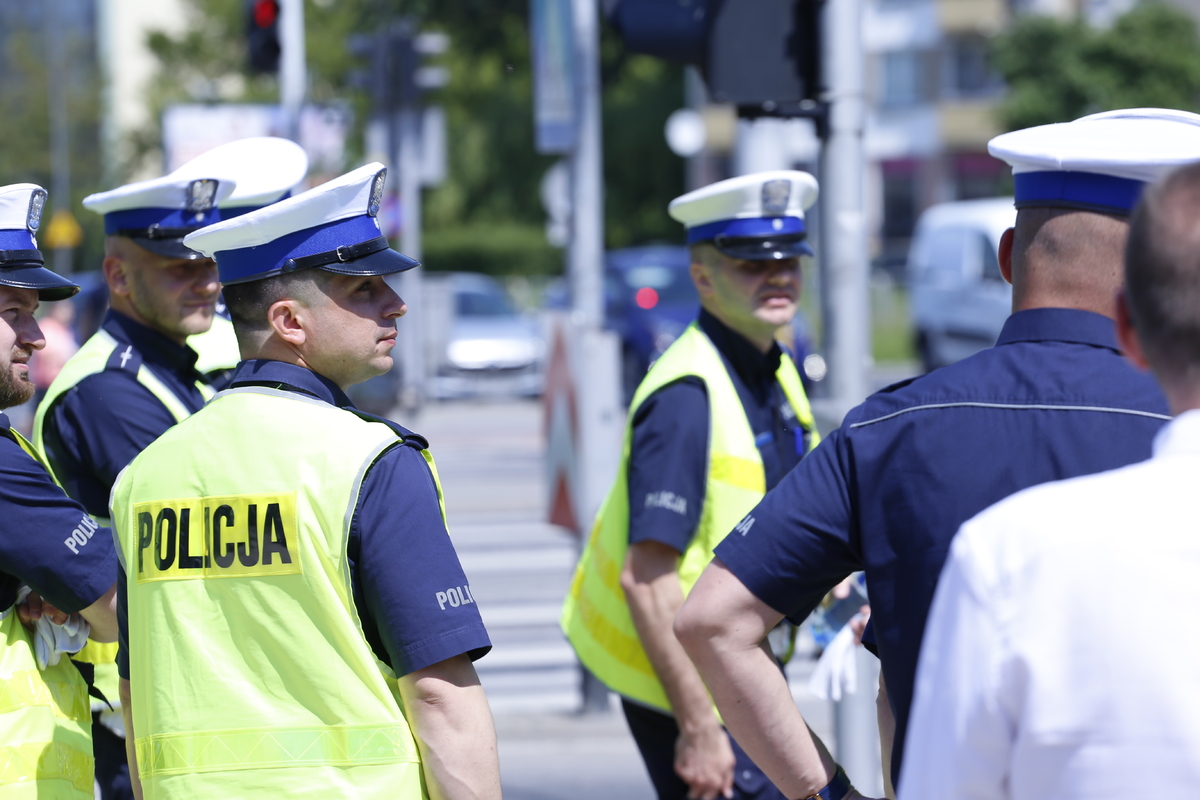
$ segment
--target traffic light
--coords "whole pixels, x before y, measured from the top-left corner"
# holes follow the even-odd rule
[[[418,105],[424,93],[444,87],[450,78],[445,67],[429,64],[425,60],[443,54],[449,46],[449,37],[443,33],[418,31],[415,20],[405,18],[386,29],[372,34],[355,34],[348,38],[348,48],[362,63],[362,69],[352,71],[351,83],[361,88],[369,89],[376,108],[381,114],[390,109]]]
[[[618,0],[607,17],[629,50],[696,66],[702,71],[712,102],[736,105],[741,116],[810,116],[820,91],[819,11],[824,0]]]
[[[248,14],[247,37],[249,70],[253,73],[264,74],[273,74],[278,72],[281,51],[278,28],[278,22],[280,7],[278,0],[249,0],[247,7]]]

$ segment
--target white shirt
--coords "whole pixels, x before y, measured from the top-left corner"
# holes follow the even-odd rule
[[[1083,798],[1200,797],[1200,461],[1200,411],[1191,411],[1171,422],[1156,438],[1152,460],[1117,470],[1027,489],[984,511],[963,525],[954,541],[932,605],[919,662],[908,741],[899,788],[899,800],[949,800]]]

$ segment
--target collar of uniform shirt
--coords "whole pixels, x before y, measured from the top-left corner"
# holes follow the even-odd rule
[[[340,408],[355,408],[354,404],[346,394],[333,382],[307,368],[279,361],[262,359],[250,359],[239,364],[230,383],[230,388],[236,388],[240,386],[278,386],[286,390],[293,390],[308,394]]]
[[[1121,352],[1116,339],[1114,322],[1109,318],[1093,312],[1074,309],[1056,308],[1036,308],[1017,312],[1011,315],[1005,323],[997,341],[997,345],[1023,341],[1044,341],[1048,340],[1070,342],[1102,347]]]
[[[779,366],[782,350],[777,341],[764,355],[746,338],[722,323],[717,317],[702,309],[698,319],[698,325],[730,363],[747,386],[758,387],[772,382]]]
[[[106,314],[102,327],[120,342],[132,344],[146,361],[164,366],[179,374],[187,376],[194,372],[197,379],[201,376],[194,371],[198,355],[193,349],[185,345],[179,345],[156,331],[120,313],[110,309]]]

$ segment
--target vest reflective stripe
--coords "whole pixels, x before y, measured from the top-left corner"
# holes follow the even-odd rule
[[[121,559],[126,568],[135,742],[143,784],[151,796],[174,800],[247,796],[247,787],[265,785],[283,795],[425,798],[416,743],[403,713],[395,674],[370,650],[354,603],[346,552],[348,531],[364,475],[380,455],[401,441],[393,429],[297,393],[249,386],[222,392],[201,411],[167,431],[124,470],[113,492],[113,507]]]
[[[653,366],[633,397],[626,426],[623,455],[617,478],[601,508],[577,568],[563,611],[561,626],[584,665],[611,689],[640,703],[669,712],[670,704],[637,635],[619,580],[628,549],[629,522],[628,465],[632,432],[631,423],[638,408],[653,392],[684,377],[695,376],[704,381],[709,401],[709,460],[704,503],[696,533],[681,558],[677,569],[685,597],[711,559],[716,545],[766,493],[765,471],[745,411],[717,349],[694,322]],[[812,432],[811,450],[819,441],[811,411],[793,362],[785,354],[775,375],[800,424]]]
[[[274,728],[268,731],[221,731],[187,734],[167,734],[136,738],[140,774],[151,776],[235,770],[255,770],[281,767],[352,766],[361,764],[420,763],[416,753],[409,748],[413,737],[407,725]]]

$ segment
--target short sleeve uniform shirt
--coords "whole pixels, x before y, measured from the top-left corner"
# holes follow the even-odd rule
[[[81,505],[66,495],[42,465],[35,460],[9,435],[10,423],[7,415],[0,413],[0,517],[5,523],[0,539],[0,610],[10,608],[15,602],[19,585],[23,582],[65,613],[75,613],[95,603],[113,584],[117,577],[118,563],[110,529],[96,526]]]
[[[424,440],[405,431],[411,445],[397,444],[380,456],[366,474],[351,523],[347,548],[354,601],[367,639],[376,655],[401,677],[462,653],[477,660],[490,650],[490,641],[440,512],[438,492],[428,465],[416,445]],[[314,397],[340,408],[354,408],[351,401],[338,386],[308,369],[275,361],[253,360],[239,364],[230,386],[264,386]],[[117,662],[122,676],[128,677],[127,642],[127,612],[124,595],[125,578],[122,574],[120,609],[122,653]],[[449,589],[455,590],[456,604],[449,601]]]
[[[194,414],[206,401],[195,383],[204,379],[195,369],[196,352],[119,313],[109,310],[101,327],[122,345],[115,350],[109,369],[90,375],[62,395],[46,415],[43,435],[46,455],[67,493],[80,501],[92,516],[107,517],[109,496],[117,475],[146,447],[177,422],[172,413],[136,378],[139,367],[147,368]]]
[[[874,634],[897,725],[892,764],[895,776],[901,765],[917,658],[934,589],[952,537],[965,520],[1016,491],[1045,482],[1107,470],[1149,458],[1153,437],[1168,418],[1165,399],[1150,376],[1133,368],[1118,351],[1111,319],[1085,311],[1037,308],[1016,313],[1006,322],[996,346],[954,365],[880,391],[851,412],[840,427],[778,485],[717,548],[716,554],[760,600],[796,621],[803,619],[835,584],[853,570],[865,570],[872,609]]]

